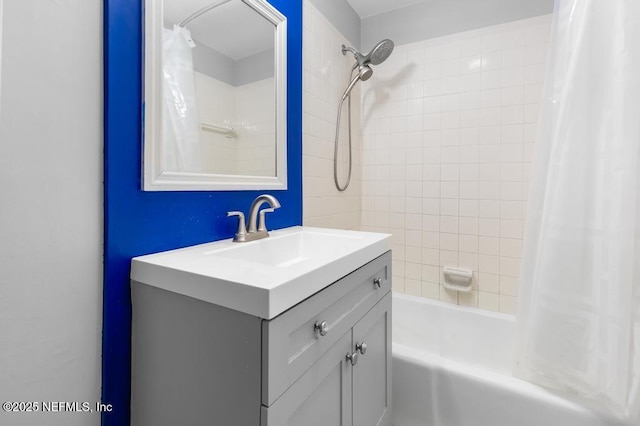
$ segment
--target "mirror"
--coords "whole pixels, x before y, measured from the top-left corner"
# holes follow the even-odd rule
[[[264,0],[145,0],[145,75],[143,190],[147,191],[204,190],[274,190],[287,188],[286,169],[286,18]]]

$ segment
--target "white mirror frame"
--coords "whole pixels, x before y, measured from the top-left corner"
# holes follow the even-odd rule
[[[276,131],[276,176],[260,176],[167,172],[161,169],[162,123],[162,48],[163,0],[145,0],[144,50],[144,91],[143,118],[144,133],[143,154],[143,191],[193,191],[226,190],[287,190],[287,77],[286,73],[287,57],[286,47],[287,25],[286,17],[264,0],[241,0],[275,25],[275,55]]]

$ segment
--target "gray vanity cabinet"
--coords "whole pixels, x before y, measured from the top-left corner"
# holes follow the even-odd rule
[[[132,425],[204,425],[245,426],[391,426],[391,253],[387,252],[274,318],[268,320],[136,282],[132,282],[133,317],[132,390]]]
[[[391,343],[390,339],[391,321],[391,293],[389,292],[363,317],[346,333],[270,407],[262,406],[262,426],[391,426]],[[356,360],[353,364],[347,355]]]

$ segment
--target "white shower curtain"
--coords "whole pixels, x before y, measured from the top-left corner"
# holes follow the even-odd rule
[[[532,176],[519,295],[518,317],[519,335],[515,369],[516,375],[607,409],[618,416],[640,422],[640,0],[556,0],[552,37]]]
[[[175,26],[173,30],[163,29],[163,96],[164,100],[163,119],[162,170],[176,172],[202,172],[202,160],[199,136],[200,132],[200,122],[197,105],[192,49],[194,45],[189,32],[186,28]]]

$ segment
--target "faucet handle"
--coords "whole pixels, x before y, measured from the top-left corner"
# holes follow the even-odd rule
[[[245,217],[243,212],[239,211],[231,211],[227,213],[227,217],[238,216],[239,219],[238,226],[235,236],[233,240],[235,242],[241,241],[245,241],[247,231],[246,233]]]
[[[259,222],[257,231],[260,232],[262,231],[267,232],[265,217],[266,213],[270,213],[275,211],[276,207],[272,208],[267,208],[260,210],[259,215]]]

